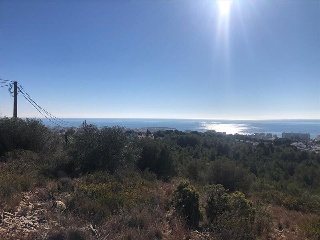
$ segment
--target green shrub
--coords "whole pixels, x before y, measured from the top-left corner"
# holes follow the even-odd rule
[[[12,150],[19,149],[28,150],[36,152],[40,152],[52,147],[50,145],[54,139],[56,141],[57,136],[40,122],[40,121],[32,119],[23,120],[18,118],[0,118],[0,156],[2,156],[7,152],[14,151]]]
[[[74,190],[74,186],[72,182],[72,179],[64,177],[65,178],[60,178],[58,181],[58,190],[62,192],[72,192]]]
[[[212,225],[213,230],[219,239],[254,239],[254,233],[253,229],[255,216],[255,211],[251,202],[246,199],[244,194],[238,191],[228,194],[222,185],[214,185],[209,187],[206,209],[207,218]]]
[[[248,226],[253,224],[254,220],[255,211],[251,202],[245,198],[245,195],[241,192],[237,191],[235,192],[230,194],[229,202],[230,206],[230,210],[235,217],[244,221]]]
[[[75,185],[75,190],[71,200],[67,203],[68,208],[72,210],[85,218],[88,218],[94,221],[99,222],[108,216],[118,214],[124,211],[151,203],[155,193],[152,187],[145,180],[140,177],[138,173],[129,175],[119,179],[116,177],[105,172],[95,172],[97,173],[87,175],[81,179],[82,180]]]
[[[188,163],[188,165],[186,165],[186,170],[185,170],[187,178],[193,181],[196,181],[200,183],[206,182],[206,179],[207,165],[205,161],[200,159],[196,159],[198,160],[193,160]]]
[[[186,147],[190,146],[191,147],[195,147],[200,144],[200,140],[198,136],[195,134],[190,134],[186,135],[183,135],[178,137],[177,142],[178,145],[182,147]]]
[[[216,184],[218,185],[212,185],[208,187],[208,192],[206,208],[206,214],[208,219],[212,224],[212,222],[216,222],[220,215],[225,212],[229,210],[229,200],[230,196],[221,184]]]
[[[145,139],[140,142],[141,149],[142,147],[141,155],[137,162],[137,165],[140,170],[144,171],[147,169],[153,172],[160,178],[167,180],[171,178],[175,174],[174,161],[170,149],[166,146],[160,144],[156,141],[148,139]]]
[[[269,189],[271,190],[267,190],[255,191],[254,195],[265,202],[275,204],[279,206],[282,206],[290,210],[293,210],[305,212],[315,213],[319,214],[320,212],[320,196],[311,192],[307,191],[300,191],[296,194],[295,195],[280,191],[276,190],[273,190]]]
[[[70,144],[69,149],[70,153],[73,158],[76,167],[82,172],[86,173],[90,172],[107,170],[113,173],[119,166],[124,165],[126,159],[124,158],[125,154],[125,148],[127,141],[127,139],[123,129],[119,127],[111,127],[113,128],[106,127],[99,129],[92,125],[85,125],[77,131],[73,136],[73,144]]]
[[[232,191],[239,190],[244,192],[248,192],[250,188],[253,181],[253,175],[246,169],[240,166],[237,166],[235,162],[225,158],[219,159],[213,162],[211,168],[209,172],[208,180],[210,184],[221,184],[227,189],[232,192]]]
[[[72,209],[84,216],[92,218],[97,221],[101,220],[109,215],[119,213],[120,209],[122,209],[124,202],[123,195],[120,194],[120,186],[117,182],[113,181],[114,182],[91,184],[82,184],[78,186],[73,197],[73,199],[70,204]]]
[[[182,181],[177,187],[174,193],[173,204],[177,213],[186,220],[187,227],[196,228],[199,226],[199,222],[201,219],[199,196],[198,192],[195,189],[190,183],[186,181]]]
[[[0,208],[3,207],[8,206],[9,208],[14,207],[20,197],[21,193],[25,191],[29,191],[31,189],[35,186],[41,185],[41,179],[38,178],[37,171],[30,162],[28,162],[22,159],[17,160],[11,160],[6,163],[0,163]]]

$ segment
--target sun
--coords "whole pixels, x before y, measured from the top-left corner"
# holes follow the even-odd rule
[[[231,4],[231,0],[219,0],[218,3],[219,12],[221,16],[228,16],[230,12]]]

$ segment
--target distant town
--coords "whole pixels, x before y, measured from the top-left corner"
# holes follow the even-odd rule
[[[289,133],[283,132],[281,136],[282,139],[286,139],[292,141],[291,146],[295,147],[300,150],[312,151],[320,154],[320,133],[316,138],[312,139],[309,133],[292,133],[294,132]],[[249,134],[245,135],[236,133],[237,134],[228,134],[225,132],[217,132],[214,130],[208,130],[204,133],[215,134],[225,136],[233,136],[240,141],[244,141],[241,137],[246,137],[245,141],[256,146],[261,142],[271,142],[280,138],[276,134],[268,133],[259,133]],[[175,128],[161,127],[150,127],[148,128],[142,128],[126,129],[128,136],[132,140],[137,139],[148,138],[155,139],[160,137],[155,133],[163,131],[179,131]],[[68,128],[57,126],[52,128],[56,132],[60,134],[66,134]],[[197,131],[186,130],[185,133],[193,133]],[[76,131],[78,129],[75,127],[71,127]],[[238,137],[242,139],[238,139]]]

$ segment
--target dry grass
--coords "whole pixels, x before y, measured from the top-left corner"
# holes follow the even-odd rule
[[[298,239],[296,240],[309,239],[317,239],[310,236],[308,236],[304,229],[303,230],[301,226],[306,222],[311,221],[318,218],[318,216],[314,214],[302,213],[297,211],[291,210],[285,209],[287,208],[276,206],[271,207],[272,221],[272,226],[271,239],[286,239],[291,240]]]
[[[102,188],[106,191],[115,191],[123,196],[125,205],[119,211],[107,215],[98,222],[93,222],[91,217],[85,214],[79,215],[79,210],[82,206],[80,200],[75,209],[70,208],[61,213],[51,208],[52,204],[51,200],[52,196],[67,203],[71,201],[75,192],[80,190],[79,186],[90,187],[110,179],[101,179],[101,176],[95,176],[91,179],[72,179],[66,178],[46,181],[40,189],[32,185],[28,187],[30,196],[27,200],[34,205],[44,209],[38,227],[33,231],[27,233],[13,229],[9,235],[6,226],[0,224],[0,239],[6,239],[10,240],[17,239],[25,240],[58,238],[59,236],[64,239],[109,239],[166,239],[170,240],[181,239],[218,239],[205,229],[206,218],[201,225],[203,230],[193,231],[185,228],[183,220],[173,214],[171,203],[173,193],[181,179],[177,179],[170,182],[165,182],[154,180],[147,180],[138,175],[134,174],[118,180],[113,178],[115,188]],[[258,225],[261,225],[261,233],[258,239],[318,239],[307,226],[315,221],[319,216],[312,214],[307,214],[277,206],[267,208],[264,204],[260,213]],[[14,213],[18,208],[21,200],[25,193],[20,190],[11,195],[13,201],[10,208],[0,208],[0,213],[4,210]],[[29,212],[23,212],[22,216],[27,216]],[[91,230],[90,225],[95,229],[96,233]],[[269,228],[265,227],[270,224]]]

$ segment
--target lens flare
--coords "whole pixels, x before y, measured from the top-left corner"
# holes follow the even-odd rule
[[[228,16],[230,12],[231,6],[231,0],[219,0],[218,3],[219,10],[220,16]]]
[[[225,63],[227,73],[228,71],[229,73],[229,67],[230,61],[229,57],[230,57],[229,35],[230,29],[230,23],[232,3],[234,3],[230,0],[217,0],[216,2],[216,6],[218,11],[217,20],[217,25],[216,30],[217,28],[216,37],[216,48],[217,50],[216,55],[219,51],[223,54],[223,58],[222,59]]]

